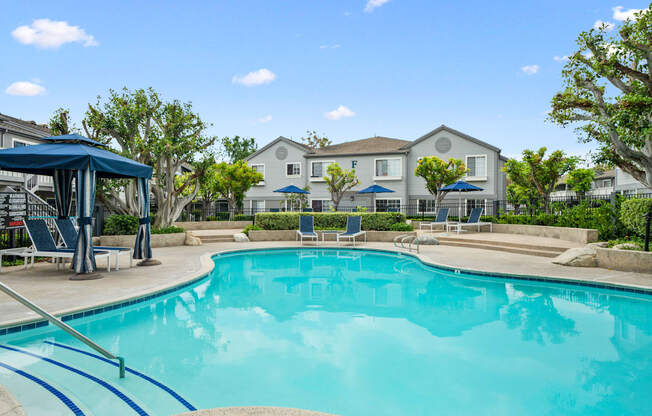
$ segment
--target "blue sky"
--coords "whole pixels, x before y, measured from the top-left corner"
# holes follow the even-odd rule
[[[152,87],[167,97],[191,102],[204,120],[213,124],[209,133],[221,136],[255,136],[261,146],[280,135],[299,139],[308,128],[325,134],[335,142],[377,135],[413,139],[444,123],[502,148],[505,155],[516,156],[526,147],[560,148],[574,154],[585,154],[589,147],[578,143],[573,131],[544,122],[550,99],[561,86],[561,63],[553,59],[572,53],[578,32],[590,29],[597,20],[616,23],[627,10],[648,7],[645,1],[616,2],[596,0],[503,2],[426,0],[250,1],[113,1],[109,3],[61,1],[4,1],[0,21],[0,112],[44,123],[61,106],[70,108],[75,119],[80,121],[88,103],[110,89]]]

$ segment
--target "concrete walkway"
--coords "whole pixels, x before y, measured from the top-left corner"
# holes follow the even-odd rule
[[[154,250],[155,257],[163,262],[161,266],[124,268],[108,273],[100,269],[104,279],[85,281],[69,281],[72,272],[57,272],[54,263],[40,263],[25,271],[20,267],[6,267],[0,275],[1,281],[54,314],[63,314],[121,301],[168,288],[196,278],[212,270],[211,254],[223,251],[253,248],[297,247],[294,242],[260,242],[240,243],[231,242],[227,243],[213,243],[195,247],[189,246],[159,248]],[[503,273],[588,281],[596,281],[652,289],[652,272],[648,274],[614,271],[597,268],[577,268],[551,264],[550,259],[519,254],[450,246],[422,246],[419,257],[427,262],[460,268],[495,273]],[[35,314],[0,292],[0,328],[38,318]],[[370,243],[357,247],[383,249],[397,251],[391,243]],[[324,246],[334,246],[328,243]]]

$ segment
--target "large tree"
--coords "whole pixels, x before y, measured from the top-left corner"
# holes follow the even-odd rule
[[[419,160],[414,172],[415,175],[424,179],[426,183],[426,189],[435,197],[435,210],[436,212],[442,200],[448,192],[440,190],[443,187],[459,180],[466,174],[468,170],[462,160],[453,158],[446,161],[435,156],[426,156]]]
[[[212,182],[214,187],[214,193],[227,200],[229,207],[230,217],[232,218],[235,212],[238,208],[246,193],[252,186],[263,180],[263,175],[250,167],[243,161],[239,161],[232,164],[222,162],[216,165],[214,169],[210,171],[213,176]]]
[[[563,126],[573,123],[581,123],[578,129],[582,141],[595,142],[600,146],[596,162],[605,162],[618,166],[648,187],[652,187],[652,71],[652,3],[647,9],[640,12],[620,26],[616,32],[618,36],[609,35],[611,27],[607,25],[581,33],[577,39],[578,49],[569,59],[562,72],[565,88],[552,99],[551,120]]]
[[[236,135],[233,138],[225,137],[220,140],[221,148],[221,156],[230,163],[234,163],[245,159],[257,150],[257,145],[254,138],[241,137]]]
[[[206,157],[216,138],[207,136],[204,132],[208,126],[193,110],[190,103],[183,103],[177,100],[165,101],[151,88],[131,91],[125,88],[119,91],[110,90],[106,101],[98,97],[96,104],[89,104],[82,124],[87,136],[110,146],[117,145],[117,152],[136,161],[153,166],[153,179],[150,183],[157,209],[153,227],[164,227],[173,223],[187,204],[193,200],[199,189],[197,185],[189,194],[186,189],[197,182],[212,162],[212,157]],[[137,215],[138,211],[136,187],[134,181],[107,182],[98,191],[98,199],[114,212]],[[192,172],[181,180],[177,178],[183,168],[193,167]]]
[[[331,163],[327,169],[327,174],[324,178],[333,202],[335,210],[337,210],[340,202],[345,193],[360,183],[355,174],[355,170],[344,170],[336,163]]]
[[[535,191],[544,205],[546,213],[550,213],[550,195],[553,191],[559,180],[563,175],[575,168],[578,159],[574,157],[567,157],[562,150],[553,151],[546,159],[546,148],[542,147],[538,151],[526,150],[523,151],[523,160],[510,159],[505,164],[504,170],[511,181],[527,190]]]
[[[575,192],[580,199],[583,199],[588,191],[591,189],[595,176],[595,170],[588,168],[579,168],[573,170],[569,172],[566,180],[566,184]]]

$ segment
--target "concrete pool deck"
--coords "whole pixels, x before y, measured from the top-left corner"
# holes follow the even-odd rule
[[[57,271],[54,263],[37,263],[33,269],[22,270],[22,266],[4,268],[0,276],[1,281],[55,315],[62,315],[102,305],[114,303],[164,290],[201,277],[212,269],[211,254],[233,250],[291,247],[299,247],[293,242],[256,242],[244,243],[227,242],[192,246],[169,247],[154,249],[155,258],[162,260],[163,264],[159,266],[126,268],[108,273],[100,268],[103,279],[84,281],[68,281],[73,272]],[[623,272],[597,268],[578,268],[552,264],[548,258],[470,248],[441,246],[422,246],[418,257],[428,263],[491,273],[524,275],[625,286],[635,288],[652,289],[652,273]],[[36,319],[37,315],[4,294],[0,292],[0,327],[10,326]],[[357,248],[369,248],[405,252],[396,248],[390,243],[370,243],[361,245]],[[327,243],[322,247],[333,247],[336,245]]]

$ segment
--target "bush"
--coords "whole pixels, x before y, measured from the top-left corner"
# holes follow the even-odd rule
[[[181,233],[186,231],[183,228],[175,226],[168,226],[170,227],[156,228],[158,229],[152,228],[151,230],[151,234],[164,234]]]
[[[229,219],[230,214],[227,212],[218,212],[213,216],[209,216],[207,217],[207,221],[228,221]]]
[[[195,221],[199,221],[201,219],[202,215],[202,210],[200,209],[195,209],[191,211],[192,216],[193,216]]]
[[[105,219],[103,234],[106,235],[132,235],[136,234],[139,226],[139,220],[137,217],[129,215],[121,215],[116,214],[112,215]]]
[[[652,211],[652,199],[633,198],[622,202],[620,213],[620,220],[627,231],[642,237],[645,232],[645,225],[646,221],[645,214]]]
[[[262,230],[262,228],[256,225],[249,225],[245,227],[242,232],[248,236],[250,234],[248,234],[250,230]]]
[[[252,215],[236,214],[233,218],[234,221],[253,221],[253,217]]]
[[[411,224],[403,223],[395,223],[390,226],[390,230],[393,231],[413,231],[413,227]]]
[[[309,215],[314,217],[314,223],[316,228],[325,229],[345,229],[348,216],[362,216],[362,230],[388,231],[394,223],[405,223],[405,215],[400,213],[391,213],[387,212],[379,213],[345,213],[341,212],[331,213],[307,213],[287,212],[285,213],[257,213],[255,219],[255,224],[266,230],[291,230],[299,228],[299,219],[300,215]]]

